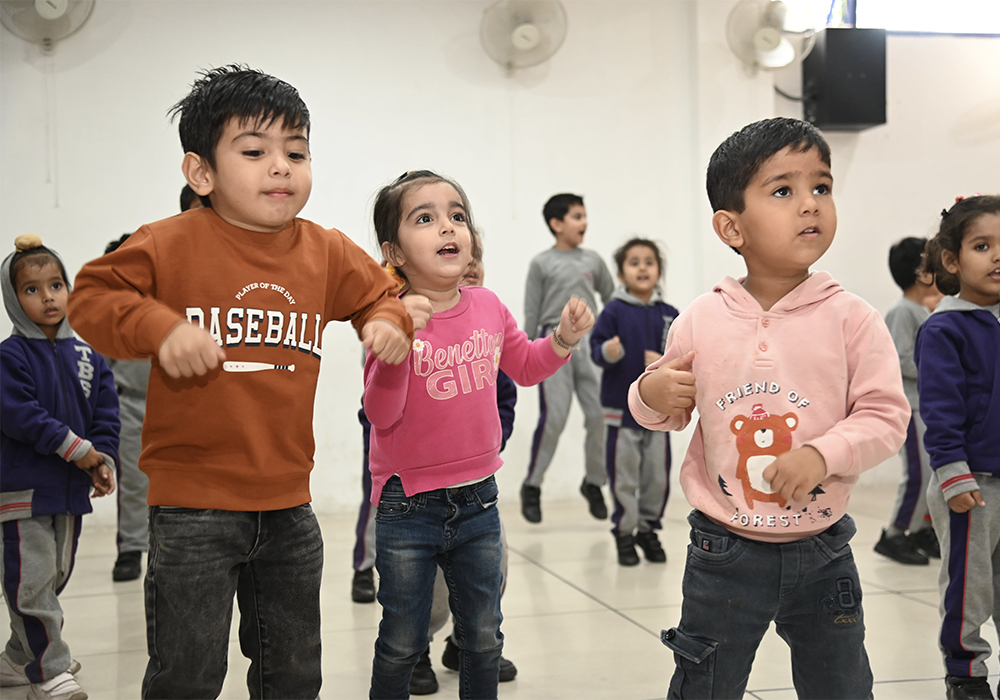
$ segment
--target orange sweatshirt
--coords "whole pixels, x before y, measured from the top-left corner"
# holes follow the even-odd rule
[[[71,326],[101,353],[114,359],[152,358],[140,467],[149,477],[148,504],[244,511],[277,510],[310,502],[309,477],[314,457],[313,407],[322,351],[322,330],[330,320],[350,320],[358,331],[372,318],[389,320],[413,338],[412,320],[395,296],[395,284],[369,255],[343,234],[297,218],[275,235],[249,231],[227,224],[213,210],[201,208],[142,227],[117,250],[82,267],[68,304]],[[207,329],[226,351],[227,362],[202,377],[171,379],[158,364],[157,350],[168,333],[185,320]]]

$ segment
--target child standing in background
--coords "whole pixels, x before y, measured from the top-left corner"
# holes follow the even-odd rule
[[[939,231],[926,247],[925,269],[932,273],[939,289],[947,295],[918,330],[915,353],[922,415],[926,426],[925,443],[933,472],[927,494],[929,510],[940,544],[942,561],[939,585],[943,618],[938,642],[945,660],[947,698],[994,698],[987,679],[990,644],[982,637],[982,628],[992,615],[995,629],[1000,627],[1000,403],[1000,196],[978,196],[959,200],[951,209],[943,212]]]
[[[888,310],[885,320],[898,354],[904,389],[911,408],[911,417],[905,442],[900,454],[904,470],[889,525],[883,531],[873,550],[903,564],[927,565],[930,557],[940,558],[940,549],[928,515],[926,493],[931,471],[928,456],[923,444],[925,426],[920,416],[917,386],[917,369],[913,354],[916,335],[921,324],[930,314],[940,295],[929,272],[920,274],[926,238],[907,237],[892,246],[889,253],[889,266],[893,279],[903,292],[903,296],[896,300]]]
[[[118,403],[112,375],[101,356],[75,336],[65,317],[69,289],[63,262],[35,236],[29,234],[16,239],[16,252],[6,257],[1,268],[4,305],[13,325],[12,335],[0,344],[0,521],[4,535],[0,568],[4,599],[10,614],[11,635],[0,657],[0,687],[30,684],[29,697],[84,700],[88,697],[72,675],[80,670],[61,634],[64,620],[58,597],[72,574],[83,515],[92,511],[89,495],[102,496],[114,491],[113,469],[118,450]]]
[[[892,340],[879,314],[860,298],[845,291],[828,273],[809,270],[833,242],[837,227],[829,146],[816,128],[800,119],[776,118],[750,124],[728,138],[713,152],[706,175],[716,235],[743,258],[748,274],[739,280],[727,277],[678,316],[671,327],[665,352],[630,388],[629,407],[639,424],[655,430],[683,430],[697,407],[699,417],[679,479],[692,508],[680,623],[661,635],[677,662],[667,698],[743,698],[757,648],[772,622],[789,647],[797,697],[854,700],[872,697],[873,678],[864,644],[865,628],[861,585],[850,544],[857,527],[845,509],[860,474],[893,455],[903,443],[909,415]]]
[[[142,227],[118,249],[82,267],[69,303],[71,319],[99,351],[113,358],[152,358],[140,466],[149,478],[150,546],[145,586],[148,661],[142,687],[142,697],[218,697],[226,677],[234,596],[240,609],[240,649],[251,663],[246,680],[250,697],[317,698],[322,682],[320,590],[323,567],[323,539],[310,503],[310,474],[314,464],[313,408],[327,322],[350,319],[366,347],[387,362],[402,362],[409,350],[412,322],[379,264],[341,232],[297,217],[311,194],[310,113],[295,87],[245,66],[233,65],[204,71],[171,113],[179,115],[183,173],[194,191],[211,204]]]
[[[606,425],[606,461],[609,482],[614,504],[612,533],[615,537],[619,564],[632,567],[640,562],[635,545],[642,549],[648,561],[659,563],[667,561],[657,535],[669,493],[671,458],[668,432],[646,430],[637,423],[628,408],[628,388],[643,372],[646,367],[661,357],[669,328],[679,312],[663,301],[659,287],[663,266],[662,254],[655,242],[634,237],[615,252],[614,257],[622,287],[617,288],[599,316],[591,335],[592,357],[602,368],[601,397]]]
[[[467,699],[496,698],[502,642],[500,605],[502,548],[495,473],[502,463],[498,455],[502,437],[495,382],[500,369],[521,385],[539,382],[568,360],[571,349],[594,323],[586,303],[574,297],[567,303],[553,335],[532,342],[520,331],[508,309],[486,287],[460,286],[479,245],[466,195],[456,184],[429,171],[411,171],[380,190],[374,206],[374,226],[384,257],[415,293],[428,299],[434,315],[423,330],[418,331],[407,363],[390,365],[369,354],[365,369],[364,409],[372,425],[370,462],[373,503],[377,503],[376,563],[380,579],[378,598],[383,610],[374,656],[370,697],[381,700],[408,697],[411,672],[427,645],[434,583],[439,565],[449,589],[450,606],[456,620],[452,641],[459,648],[460,697]]]
[[[603,521],[608,515],[601,489],[606,477],[603,446],[604,426],[600,400],[600,387],[597,369],[591,360],[589,345],[585,344],[573,354],[570,362],[539,385],[540,413],[532,443],[527,476],[520,491],[522,515],[529,523],[541,522],[541,484],[552,460],[568,416],[574,391],[578,398],[585,417],[585,441],[584,445],[585,477],[579,490],[586,499],[592,516]],[[606,303],[614,290],[613,278],[599,255],[581,247],[587,227],[587,216],[582,197],[572,194],[558,194],[548,200],[543,209],[543,217],[556,242],[555,246],[532,258],[526,283],[524,330],[531,339],[543,337],[555,327],[566,302],[574,296],[581,298],[596,312],[597,305],[596,294]]]

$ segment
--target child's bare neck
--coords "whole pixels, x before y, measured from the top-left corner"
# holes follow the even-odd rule
[[[915,284],[904,290],[903,297],[917,304],[923,305],[925,300],[928,295],[928,287],[920,284]]]
[[[775,304],[809,277],[809,273],[807,269],[804,273],[787,276],[748,273],[742,284],[746,290],[760,305],[764,311],[769,311]]]
[[[578,246],[578,244],[571,243],[557,239],[554,248],[558,250],[566,251],[570,251],[575,250]]]
[[[449,310],[458,304],[461,298],[461,294],[457,284],[454,288],[442,290],[424,287],[420,285],[415,286],[411,284],[410,289],[410,293],[417,294],[425,297],[430,301],[433,312],[437,313]]]

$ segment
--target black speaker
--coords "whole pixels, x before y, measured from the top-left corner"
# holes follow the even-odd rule
[[[886,31],[882,29],[828,28],[818,34],[815,46],[802,63],[804,119],[819,128],[834,131],[858,131],[886,123]]]

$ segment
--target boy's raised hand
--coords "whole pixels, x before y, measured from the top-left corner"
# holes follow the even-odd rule
[[[986,506],[979,490],[975,490],[970,492],[965,492],[957,495],[948,500],[948,505],[951,510],[956,513],[965,513],[977,506]]]
[[[161,366],[171,378],[189,377],[207,374],[225,360],[226,356],[224,351],[207,331],[187,322],[183,322],[174,328],[162,342],[158,351],[158,358]]]
[[[669,417],[678,418],[690,415],[695,405],[696,389],[695,376],[691,370],[695,351],[691,350],[686,354],[664,363],[651,372],[643,376],[639,386],[639,394],[643,402],[652,409]]]
[[[378,359],[389,364],[399,364],[404,361],[410,351],[411,343],[406,334],[394,324],[387,320],[381,319],[373,319],[364,325],[361,331],[361,339],[364,346]]]
[[[801,503],[809,499],[810,494],[820,483],[827,474],[827,468],[824,457],[810,444],[781,454],[763,470],[762,478],[769,483],[773,492],[778,493],[787,501]]]
[[[111,494],[115,491],[115,486],[113,474],[108,465],[103,462],[89,471],[94,485],[94,492],[91,497],[99,497]]]
[[[403,304],[413,321],[415,331],[425,328],[427,324],[433,315],[433,311],[430,300],[424,296],[410,292],[404,295],[401,299]]]

